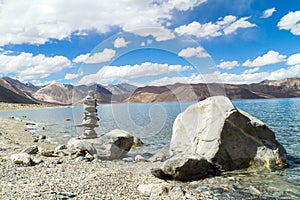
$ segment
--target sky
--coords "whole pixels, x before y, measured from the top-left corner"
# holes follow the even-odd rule
[[[78,85],[98,83],[103,85],[123,83],[133,84],[138,86],[151,85],[156,86],[179,83],[202,83],[215,82],[239,84],[248,83],[256,83],[266,80],[278,80],[286,78],[300,76],[300,1],[296,0],[163,0],[112,0],[108,1],[100,0],[25,0],[21,1],[13,0],[0,0],[0,76],[8,76],[24,82],[30,82],[36,85],[45,85],[53,82],[64,83],[70,83]]]

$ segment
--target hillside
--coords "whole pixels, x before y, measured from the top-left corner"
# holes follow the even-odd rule
[[[51,83],[43,87],[34,93],[33,96],[37,99],[41,100],[42,101],[60,104],[74,104],[81,103],[82,99],[86,96],[89,90],[93,90],[96,94],[97,99],[101,103],[109,103],[110,101],[111,92],[106,89],[100,85],[94,84],[96,85],[87,86],[83,85],[79,86],[75,86],[68,84]]]
[[[38,103],[38,100],[34,99],[31,95],[26,88],[26,85],[16,80],[6,77],[4,78],[0,78],[0,100],[1,102],[18,103]],[[12,81],[14,80],[15,82]]]
[[[138,87],[128,84],[124,84],[103,86],[98,84],[88,86],[84,85],[75,86],[70,84],[51,83],[43,87],[38,87],[28,83],[25,84],[17,80],[6,77],[4,78],[0,78],[0,101],[4,102],[23,103],[44,103],[67,104],[76,104],[81,103],[89,90],[93,90],[99,103],[124,103],[147,102],[161,102],[184,101],[196,101],[204,99],[210,96],[219,95],[225,95],[232,99],[276,98],[300,97],[300,77],[294,78],[290,78],[277,81],[273,81],[267,80],[260,83],[250,84],[219,84],[215,83],[211,84],[182,84],[178,83],[173,85],[159,86],[152,86]]]

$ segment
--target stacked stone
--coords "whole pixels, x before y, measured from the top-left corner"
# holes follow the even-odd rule
[[[94,93],[93,91],[89,91],[83,102],[84,107],[83,120],[82,124],[80,124],[84,127],[83,136],[82,134],[81,138],[97,138],[97,135],[94,129],[94,128],[99,126],[98,123],[99,119],[97,116],[97,111],[96,107],[97,105],[97,101],[95,98]]]

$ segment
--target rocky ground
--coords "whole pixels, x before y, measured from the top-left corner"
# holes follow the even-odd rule
[[[138,161],[133,161],[127,162],[123,160],[107,161],[93,160],[92,158],[82,157],[67,149],[59,150],[55,150],[57,147],[43,139],[33,141],[32,134],[24,130],[25,123],[12,119],[4,118],[0,118],[0,199],[6,200],[25,199],[83,199],[87,200],[92,199],[280,199],[268,196],[256,186],[243,187],[240,183],[241,177],[233,174],[191,182],[165,181],[154,177],[149,171],[153,168],[161,167],[162,162]],[[35,164],[31,163],[32,166],[25,166],[21,164],[16,164],[12,162],[10,155],[20,153],[24,148],[34,145],[39,147],[38,153],[30,155]],[[278,190],[273,188],[275,194]]]

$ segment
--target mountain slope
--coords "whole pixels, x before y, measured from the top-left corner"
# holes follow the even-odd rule
[[[98,100],[99,103],[110,103],[110,99],[111,93],[106,89],[100,85],[95,84],[90,86],[81,85],[79,86],[75,86],[68,84],[51,83],[45,86],[34,93],[33,96],[37,99],[41,100],[42,101],[60,104],[75,104],[80,103],[90,90],[94,91]]]
[[[17,80],[6,77],[4,78],[0,78],[0,101],[4,102],[25,103],[45,103],[68,104],[74,104],[81,103],[84,98],[90,90],[94,91],[97,99],[99,103],[117,103],[152,102],[192,101],[198,101],[206,98],[210,96],[221,95],[225,95],[232,99],[274,98],[300,97],[300,77],[294,78],[289,78],[277,81],[264,81],[260,83],[252,84],[219,84],[215,83],[205,84],[182,84],[178,83],[173,85],[159,86],[152,86],[138,87],[128,84],[110,85],[105,87],[98,84],[87,86],[85,85],[75,86],[68,84],[51,83],[43,87],[38,87],[28,83],[25,84]]]
[[[38,101],[32,97],[30,93],[28,91],[28,93],[18,88],[20,86],[20,88],[24,87],[25,89],[25,86],[21,86],[22,83],[20,82],[17,84],[15,86],[14,82],[18,80],[11,79],[6,77],[7,78],[0,78],[0,84],[1,88],[0,95],[0,101],[4,102],[19,103],[37,103]]]

